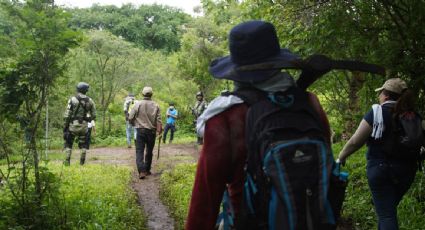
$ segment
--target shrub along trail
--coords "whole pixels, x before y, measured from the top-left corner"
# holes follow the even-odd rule
[[[160,157],[157,161],[157,144],[156,142],[152,166],[152,174],[143,180],[138,179],[137,171],[136,168],[133,174],[132,187],[138,194],[139,202],[144,211],[147,218],[147,225],[148,229],[160,230],[167,229],[174,229],[174,220],[172,219],[166,206],[163,205],[159,197],[159,180],[163,171],[173,168],[174,165],[185,162],[195,162],[198,157],[198,152],[197,147],[193,144],[161,144],[160,151]],[[114,147],[112,148],[99,148],[91,149],[88,153],[88,163],[112,164],[123,165],[132,165],[135,169],[135,148]],[[78,152],[72,156],[76,158],[79,157]]]

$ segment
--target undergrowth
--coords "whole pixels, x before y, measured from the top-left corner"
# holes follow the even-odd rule
[[[100,165],[88,164],[82,167],[78,165],[72,165],[69,167],[65,167],[60,163],[55,163],[51,162],[47,167],[52,173],[56,179],[56,183],[52,184],[59,188],[55,190],[55,194],[49,194],[49,198],[45,200],[44,208],[41,213],[47,221],[44,225],[44,229],[146,229],[145,219],[140,208],[137,204],[137,197],[129,185],[131,182],[131,174],[132,168],[122,166]],[[0,229],[22,229],[31,228],[31,226],[22,226],[19,222],[19,204],[13,198],[7,184],[0,188]]]

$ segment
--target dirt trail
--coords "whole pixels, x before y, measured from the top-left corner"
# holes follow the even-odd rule
[[[152,164],[152,174],[143,180],[138,179],[137,170],[134,171],[132,181],[132,187],[138,194],[139,202],[145,213],[147,218],[147,223],[148,229],[157,230],[165,230],[174,229],[174,221],[170,216],[166,206],[162,204],[161,200],[159,198],[159,179],[163,171],[171,168],[178,163],[187,162],[196,162],[198,155],[197,145],[191,144],[184,144],[180,145],[176,144],[161,144],[160,151],[160,157],[157,161],[157,146],[154,150],[154,156]],[[88,163],[98,163],[124,165],[132,165],[135,169],[135,148],[130,148],[118,147],[116,148],[101,148],[91,149],[88,154]]]

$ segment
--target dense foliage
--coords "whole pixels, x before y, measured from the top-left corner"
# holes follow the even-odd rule
[[[118,37],[121,37],[131,42],[144,49],[161,50],[168,52],[177,51],[180,47],[180,41],[181,37],[184,32],[184,24],[190,20],[190,16],[182,12],[181,10],[166,6],[154,4],[155,5],[143,5],[136,7],[130,4],[126,4],[119,8],[115,6],[106,6],[94,5],[90,8],[84,9],[69,9],[73,16],[71,23],[72,27],[80,29],[100,30],[104,29],[108,30]]]
[[[49,211],[44,204],[60,193],[62,188],[54,172],[39,161],[46,158],[40,148],[61,148],[62,142],[63,114],[68,98],[75,93],[75,86],[80,80],[91,84],[88,94],[95,102],[98,110],[97,131],[94,140],[101,145],[124,145],[124,118],[122,110],[124,99],[130,92],[136,94],[136,100],[141,98],[140,91],[145,86],[153,87],[154,94],[153,99],[159,103],[163,117],[169,102],[174,102],[179,113],[177,134],[186,140],[194,136],[190,106],[194,105],[196,91],[203,91],[209,102],[223,90],[232,90],[232,82],[214,80],[208,72],[209,63],[215,58],[227,55],[227,33],[231,27],[242,21],[253,19],[262,19],[272,22],[276,27],[282,47],[286,47],[304,57],[319,52],[337,59],[355,59],[380,64],[387,69],[387,77],[400,77],[405,79],[418,96],[418,110],[423,114],[425,110],[425,65],[425,29],[422,25],[425,15],[425,2],[417,0],[386,1],[382,0],[350,1],[346,0],[307,1],[289,0],[266,1],[260,0],[201,0],[202,6],[197,9],[203,16],[193,17],[176,8],[159,5],[145,5],[135,6],[128,4],[121,7],[96,5],[85,9],[64,9],[56,6],[52,0],[0,0],[0,159],[6,167],[0,167],[0,179],[7,180],[7,186],[0,188],[1,193],[6,187],[10,193],[7,197],[14,201],[23,217],[12,220],[16,226],[33,226],[38,229],[51,224],[43,215]],[[373,89],[385,82],[383,77],[355,72],[333,71],[315,83],[309,90],[317,93],[328,114],[337,141],[342,134],[350,135],[356,127],[362,116],[377,99]],[[364,160],[358,155],[347,168],[352,175],[344,216],[360,229],[373,228],[375,221],[364,174]],[[413,212],[423,215],[424,203],[423,178],[421,175],[401,206],[400,217],[404,217]],[[179,190],[178,196],[184,196],[181,204],[176,199],[164,196],[175,209],[181,225],[189,189],[170,188],[166,191]],[[164,174],[164,181],[178,181],[186,174],[194,170],[193,165],[188,169],[178,166],[176,175]],[[412,214],[400,224],[407,229],[421,228],[424,222]],[[183,186],[190,186],[190,179],[186,179]],[[290,71],[297,78],[298,72]]]

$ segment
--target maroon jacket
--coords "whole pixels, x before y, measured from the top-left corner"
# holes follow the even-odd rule
[[[245,121],[246,113],[248,108],[246,104],[238,104],[211,118],[206,124],[204,138],[204,144],[198,162],[196,175],[185,230],[205,230],[214,229],[226,184],[228,185],[231,201],[235,211],[236,216],[241,206],[243,197],[244,169],[247,153],[245,141]],[[311,104],[318,111],[322,121],[325,126],[330,142],[330,130],[328,120],[316,96],[310,93],[309,96]]]

